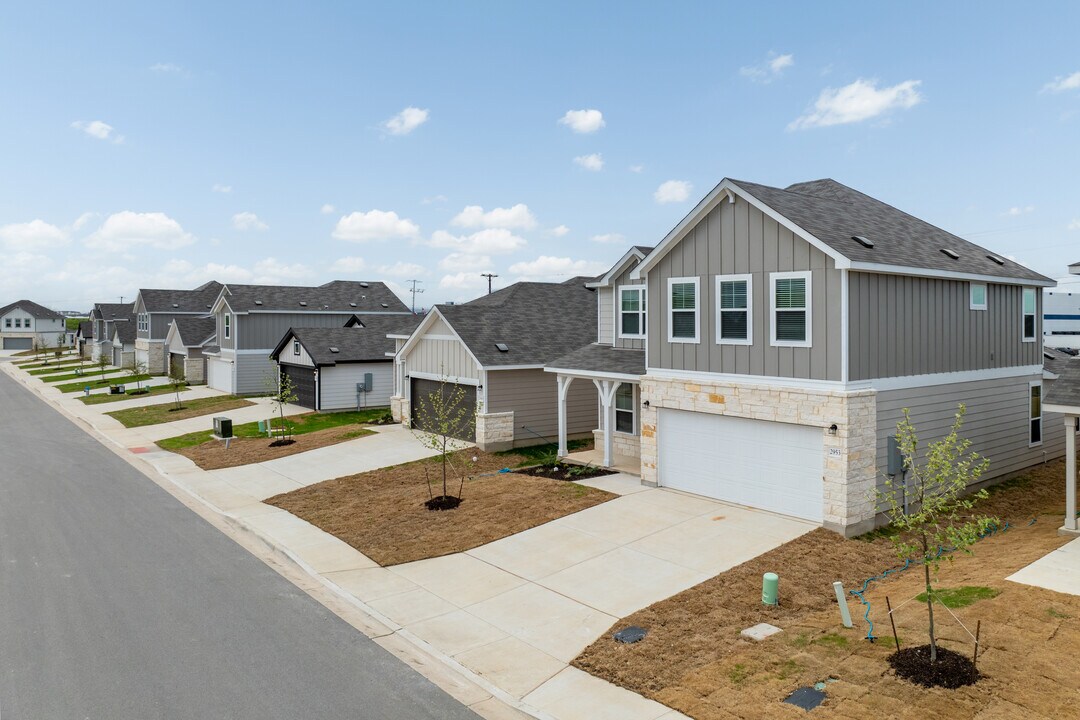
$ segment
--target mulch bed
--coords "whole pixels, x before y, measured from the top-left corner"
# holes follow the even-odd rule
[[[561,463],[555,466],[543,465],[519,469],[514,472],[535,477],[542,477],[551,479],[577,481],[615,474],[617,472],[599,467]]]
[[[941,687],[951,689],[973,684],[978,681],[980,676],[974,664],[970,658],[943,647],[938,647],[936,660],[931,662],[931,645],[921,646],[904,648],[888,657],[888,662],[898,676],[924,687]]]
[[[524,457],[511,454],[489,454],[472,448],[452,455],[454,466],[467,474],[461,494],[462,503],[456,509],[433,511],[424,506],[433,496],[443,495],[441,465],[437,457],[328,481],[268,499],[264,502],[282,508],[330,533],[384,566],[461,552],[613,499],[616,495],[577,484],[500,470],[524,461]],[[456,496],[462,476],[450,472],[448,493]]]
[[[374,433],[372,431],[349,425],[294,436],[294,442],[285,446],[275,446],[272,438],[233,438],[227,451],[224,441],[212,440],[199,445],[174,451],[190,459],[203,470],[213,470],[267,461],[343,442]]]

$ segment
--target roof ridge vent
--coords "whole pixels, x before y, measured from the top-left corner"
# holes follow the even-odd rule
[[[1004,259],[996,255],[988,254],[986,257],[992,261],[999,265],[1004,265],[1005,262]]]
[[[959,255],[954,251],[948,248],[941,248],[941,252],[952,259],[956,260],[959,259]]]
[[[852,237],[852,239],[861,245],[867,248],[874,248],[874,243],[870,240],[863,236],[857,235]]]

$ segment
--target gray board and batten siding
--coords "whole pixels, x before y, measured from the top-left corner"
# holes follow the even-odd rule
[[[722,202],[698,222],[648,273],[648,355],[651,368],[834,381],[842,380],[841,286],[842,275],[831,258],[739,197],[735,203]],[[770,345],[770,272],[807,271],[811,272],[812,347],[774,347]],[[716,275],[751,274],[753,345],[720,345],[715,341]],[[669,343],[667,281],[674,277],[699,277],[699,343]]]
[[[630,349],[644,349],[646,340],[635,338],[620,338],[619,327],[621,315],[619,311],[620,301],[619,291],[621,287],[630,286],[643,286],[643,282],[639,280],[631,280],[630,275],[640,262],[636,258],[629,263],[627,268],[617,277],[613,281],[612,292],[606,293],[602,301],[607,304],[607,315],[610,319],[609,343],[613,342],[614,347]],[[601,309],[601,322],[605,321],[602,307]],[[648,308],[648,290],[646,296],[646,308]]]
[[[302,312],[300,313],[252,313],[234,317],[233,322],[240,326],[240,332],[238,338],[240,345],[239,349],[273,349],[280,341],[283,335],[292,327],[316,327],[335,328],[342,327],[354,315],[349,313],[333,313]]]
[[[514,412],[514,441],[517,446],[558,441],[557,375],[539,369],[524,370],[488,370],[485,394],[488,399],[486,413]],[[567,429],[570,436],[591,433],[598,425],[598,397],[594,384],[587,380],[577,379],[572,382],[567,397]]]

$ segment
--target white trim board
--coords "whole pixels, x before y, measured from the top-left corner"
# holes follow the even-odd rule
[[[544,371],[579,379],[601,379],[618,380],[622,382],[636,383],[640,383],[643,376],[638,375],[601,371],[590,371],[579,369],[545,367]]]
[[[410,381],[414,378],[440,382],[444,381],[448,383],[464,385],[477,386],[481,385],[479,379],[469,378],[463,378],[451,376],[442,376],[436,373],[418,372],[407,372],[406,380]]]
[[[851,262],[850,270],[855,271],[948,279],[955,279],[990,283],[1048,287],[1055,287],[1058,282],[1051,280],[1042,281],[1031,279],[996,276],[939,269],[935,269],[862,262]]]

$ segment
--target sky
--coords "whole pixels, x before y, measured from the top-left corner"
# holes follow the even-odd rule
[[[470,299],[486,291],[485,271],[498,287],[520,280],[557,280],[604,271],[633,244],[654,245],[724,176],[779,186],[828,176],[1058,279],[1080,256],[1080,60],[1075,38],[1080,12],[1077,3],[1039,3],[1018,14],[1015,3],[597,2],[143,2],[4,3],[0,18],[0,305],[24,297],[64,311],[133,298],[140,287],[193,287],[207,280],[312,285],[335,279],[385,280],[409,303],[408,280],[420,280],[417,306]]]

